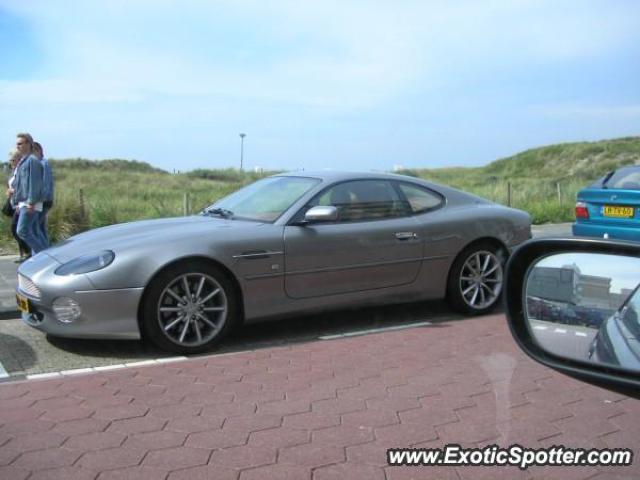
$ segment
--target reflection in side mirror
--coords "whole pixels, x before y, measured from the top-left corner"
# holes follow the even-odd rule
[[[338,209],[334,206],[315,206],[308,210],[305,215],[304,220],[307,222],[323,222],[336,221],[338,218]]]
[[[534,341],[544,350],[559,357],[629,370],[640,371],[640,276],[640,259],[636,257],[598,253],[559,253],[544,257],[531,265],[524,279],[524,316]]]
[[[518,346],[535,361],[582,381],[640,399],[640,367],[638,343],[640,337],[636,308],[640,279],[640,243],[582,238],[545,238],[529,240],[516,249],[508,261],[504,285],[504,294],[508,325]]]

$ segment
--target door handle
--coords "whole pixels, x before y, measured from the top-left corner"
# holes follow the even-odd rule
[[[395,233],[396,240],[406,240],[417,239],[418,235],[414,232],[399,232]]]

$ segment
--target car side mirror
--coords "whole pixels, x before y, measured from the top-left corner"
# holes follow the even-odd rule
[[[308,210],[305,214],[304,219],[305,223],[314,223],[323,222],[338,221],[338,209],[334,206],[315,206]]]
[[[528,241],[514,252],[507,265],[505,283],[505,302],[509,326],[518,345],[536,361],[580,380],[640,399],[640,245],[629,242],[620,242],[586,239],[541,239]]]

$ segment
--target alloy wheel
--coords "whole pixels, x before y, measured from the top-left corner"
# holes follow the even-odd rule
[[[464,301],[469,307],[479,310],[489,307],[495,302],[501,293],[503,281],[503,269],[502,262],[494,252],[481,250],[483,251],[476,251],[467,258],[461,270],[459,285],[461,295]]]
[[[196,347],[203,345],[211,341],[222,329],[227,319],[228,309],[228,303],[227,296],[222,286],[212,276],[202,273],[187,273],[174,278],[164,289],[160,295],[157,307],[157,317],[161,330],[170,341],[181,346]]]

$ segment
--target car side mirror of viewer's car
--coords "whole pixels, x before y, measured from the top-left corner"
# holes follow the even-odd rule
[[[531,240],[516,250],[508,262],[505,286],[505,302],[508,321],[512,333],[519,346],[536,361],[580,380],[640,399],[640,245],[628,242],[568,238]]]

